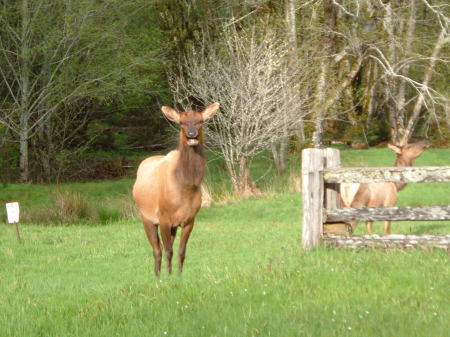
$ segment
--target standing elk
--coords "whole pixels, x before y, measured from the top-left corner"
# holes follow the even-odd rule
[[[340,187],[341,197],[345,207],[389,207],[394,206],[397,199],[398,192],[406,186],[406,183],[401,183],[386,182],[382,183],[342,183]],[[412,166],[413,162],[417,159],[424,150],[430,146],[429,142],[425,140],[399,147],[388,143],[388,147],[397,154],[395,162],[395,167],[401,167]],[[384,221],[384,234],[390,234],[390,221]],[[373,221],[366,221],[368,234],[372,234],[372,227]],[[351,221],[352,230],[356,229],[357,221]]]
[[[170,152],[165,156],[161,155],[153,156],[146,159],[140,164],[137,173],[137,178],[133,188],[133,195],[140,214],[148,240],[152,247],[155,264],[154,269],[156,275],[160,275],[161,267],[162,252],[158,230],[158,224],[165,253],[168,274],[172,271],[171,263],[173,252],[173,245],[178,227],[182,227],[179,249],[179,272],[181,273],[185,257],[187,243],[194,225],[194,219],[201,206],[201,183],[205,172],[206,162],[204,151],[203,122],[212,117],[219,108],[219,103],[214,103],[201,112],[190,111],[179,113],[173,109],[165,106],[161,108],[165,116],[170,120],[180,125],[179,140],[177,149]]]

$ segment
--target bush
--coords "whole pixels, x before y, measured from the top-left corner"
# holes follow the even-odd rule
[[[80,193],[67,191],[60,191],[58,190],[53,194],[52,198],[54,202],[53,217],[59,222],[63,223],[67,223],[82,222],[88,220],[92,216],[92,212],[91,205]]]

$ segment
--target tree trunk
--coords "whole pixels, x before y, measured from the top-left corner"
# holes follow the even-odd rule
[[[316,112],[315,128],[316,126],[313,136],[313,141],[314,147],[322,147],[322,140],[324,131],[323,126],[324,115],[327,110],[340,98],[344,90],[350,85],[357,74],[361,66],[362,60],[361,56],[355,60],[348,73],[344,77],[341,82],[336,85],[333,90],[328,90],[327,95],[321,101],[316,103],[312,110]]]
[[[405,54],[407,57],[410,55],[412,47],[412,42],[415,28],[416,18],[415,2],[411,0],[410,4],[410,13],[407,25],[406,34],[406,38],[404,50]],[[405,100],[406,94],[406,82],[404,79],[400,79],[400,83],[397,98],[397,113],[401,113],[404,114],[405,104],[406,98]],[[407,76],[409,72],[409,65],[408,63],[403,66],[400,72],[402,75]]]
[[[240,196],[247,197],[252,195],[252,191],[250,181],[250,177],[249,172],[247,166],[247,160],[245,157],[241,157],[239,161],[239,184],[237,194]]]
[[[21,114],[20,123],[19,143],[20,155],[20,181],[24,183],[28,181],[29,176],[28,149],[28,119],[25,113]]]
[[[391,76],[387,76],[384,80],[384,93],[386,100],[386,108],[389,122],[391,129],[391,139],[394,144],[399,145],[402,136],[404,132],[404,117],[397,109],[397,104],[395,103],[396,95],[396,89],[395,81]],[[381,35],[386,37],[387,51],[386,56],[388,63],[392,65],[397,63],[396,42],[396,38],[394,33],[395,27],[394,15],[391,2],[387,2],[383,7],[384,13],[380,13],[383,31]]]
[[[53,147],[54,146],[52,137],[51,116],[50,116],[41,129],[36,138],[38,148],[33,149],[38,152],[38,156],[36,160],[42,168],[42,172],[43,174],[40,180],[48,183],[52,180],[52,170],[54,162],[56,161],[52,160],[54,154]]]
[[[238,169],[233,171],[237,174],[234,181],[232,178],[233,187],[235,195],[239,197],[247,197],[257,195],[262,195],[261,191],[257,188],[255,183],[251,179],[248,167],[248,161],[246,157],[242,156],[239,161]]]
[[[297,49],[296,24],[295,9],[295,0],[285,0],[285,23],[287,39],[289,40],[289,67],[292,69],[295,65]],[[272,144],[272,153],[276,168],[278,173],[284,172],[286,168],[287,148],[288,148],[289,136],[290,133],[286,125],[283,125],[284,131],[285,136],[280,140],[279,144]],[[289,96],[296,98],[298,93],[293,90],[290,87],[285,89],[289,91]],[[301,130],[302,135],[304,130]],[[300,129],[303,129],[302,125]]]
[[[350,122],[352,126],[356,126],[357,122],[357,114],[355,110],[354,94],[352,88],[349,84],[343,91],[344,98],[344,102],[341,102],[346,104],[345,109],[347,111],[347,115]],[[344,59],[341,63],[339,69],[339,76],[338,76],[341,80],[350,70],[350,64],[348,59]]]
[[[20,178],[21,182],[27,182],[29,179],[29,156],[28,151],[29,143],[29,124],[30,114],[29,109],[30,87],[30,50],[28,36],[28,32],[30,20],[30,15],[29,11],[28,0],[22,0],[21,13],[21,18],[22,22],[21,29],[21,59],[22,67],[20,77],[21,92],[20,101],[19,147],[20,149]]]
[[[318,148],[322,147],[324,131],[324,122],[328,108],[324,109],[321,106],[327,96],[327,78],[329,78],[329,69],[331,60],[329,56],[333,53],[335,42],[335,38],[333,33],[336,29],[337,23],[337,12],[333,0],[323,0],[324,18],[324,28],[326,31],[323,35],[323,39],[322,58],[320,68],[320,73],[317,81],[314,108],[312,109],[314,116],[314,131],[312,137],[313,146]]]
[[[366,118],[365,126],[366,130],[370,130],[372,126],[371,124],[375,101],[374,96],[375,98],[375,88],[378,75],[378,65],[373,61],[369,61],[366,72],[366,77],[362,109],[363,107],[363,114]]]
[[[276,169],[278,173],[282,173],[285,171],[286,167],[287,144],[288,140],[289,139],[285,138],[281,140],[279,144],[272,144],[271,148],[273,157],[275,163]]]
[[[450,36],[448,32],[443,28],[437,40],[430,58],[428,66],[425,71],[423,79],[421,88],[419,89],[419,93],[411,115],[409,119],[406,127],[403,136],[399,145],[403,145],[407,144],[411,136],[424,103],[425,99],[425,93],[429,90],[428,86],[432,78],[437,58],[442,48],[449,40]]]

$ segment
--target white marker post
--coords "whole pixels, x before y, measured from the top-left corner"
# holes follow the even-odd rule
[[[21,239],[19,229],[19,218],[20,212],[19,203],[17,202],[9,202],[11,203],[6,203],[6,206],[8,223],[14,223],[15,225],[17,238],[20,243]]]

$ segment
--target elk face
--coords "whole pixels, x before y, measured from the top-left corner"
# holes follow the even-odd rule
[[[199,136],[202,132],[203,119],[201,113],[192,111],[188,111],[180,114],[180,120],[181,132],[183,132],[186,138],[186,144],[189,146],[197,146],[199,143]]]
[[[399,147],[389,144],[388,143],[388,147],[392,150],[397,153],[398,157],[400,157],[403,161],[407,163],[411,163],[420,156],[422,152],[430,146],[430,144],[427,140],[423,140],[413,143],[404,145],[404,146]]]
[[[422,152],[430,146],[429,142],[425,140],[423,140],[418,142],[406,145],[405,146],[403,150],[403,151],[409,158],[409,159],[413,161],[419,157]]]
[[[185,137],[187,146],[197,146],[202,139],[202,126],[204,121],[210,118],[215,114],[219,107],[219,103],[214,103],[209,106],[202,112],[196,112],[191,110],[186,112],[178,113],[173,109],[169,107],[164,106],[161,108],[165,116],[169,119],[179,124],[181,129],[180,132]]]

